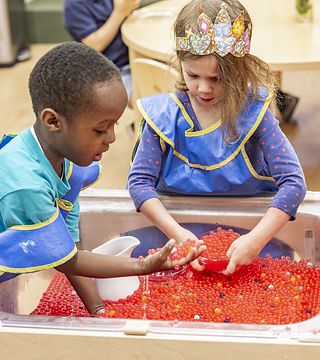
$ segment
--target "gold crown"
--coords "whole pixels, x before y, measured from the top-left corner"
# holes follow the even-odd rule
[[[190,25],[185,30],[185,37],[176,37],[176,50],[181,51],[187,51],[196,55],[207,55],[214,52],[222,57],[229,53],[237,57],[242,57],[250,51],[251,24],[250,22],[245,30],[245,20],[244,15],[247,13],[243,10],[234,21],[232,25],[227,9],[227,5],[223,2],[220,7],[221,8],[214,22],[203,12],[199,16],[197,22],[197,29],[193,29]]]

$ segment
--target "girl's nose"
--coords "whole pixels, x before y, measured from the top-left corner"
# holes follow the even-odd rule
[[[201,93],[211,93],[212,91],[212,89],[210,83],[206,81],[202,81],[199,83],[198,90]]]

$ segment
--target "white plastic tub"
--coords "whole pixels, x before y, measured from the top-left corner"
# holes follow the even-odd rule
[[[126,359],[237,359],[310,359],[315,360],[320,359],[320,316],[311,319],[300,323],[284,325],[269,325],[155,321],[137,321],[121,319],[73,318],[38,316],[26,315],[34,310],[56,271],[51,270],[33,274],[20,276],[6,283],[0,284],[0,359],[12,360],[47,359]],[[81,195],[81,220],[80,229],[83,248],[90,250],[119,235],[145,236],[150,229],[150,224],[142,214],[136,212],[126,190],[88,190]],[[210,198],[188,197],[163,197],[164,204],[180,223],[204,224],[209,226],[217,223],[235,228],[250,229],[257,223],[267,208],[270,198]],[[279,233],[277,238],[292,247],[300,257],[310,259],[314,263],[320,263],[320,193],[309,192],[298,213],[297,220],[289,223]]]

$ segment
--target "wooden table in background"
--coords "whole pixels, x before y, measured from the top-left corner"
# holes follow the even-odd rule
[[[314,20],[310,23],[298,23],[295,16],[295,0],[269,0],[265,1],[253,0],[242,0],[243,5],[247,8],[253,23],[253,34],[251,52],[270,64],[273,69],[277,71],[316,69],[320,69],[320,0],[313,0]],[[165,0],[135,11],[122,25],[122,36],[129,49],[130,58],[143,57],[169,62],[174,53],[173,48],[173,24],[178,12],[189,0]]]
[[[296,18],[295,0],[241,0],[251,16],[253,27],[253,31],[251,47],[251,53],[259,57],[270,65],[277,74],[279,87],[282,87],[282,72],[296,70],[315,70],[320,69],[320,0],[313,0],[313,6],[314,20],[309,23],[299,23]],[[136,11],[127,18],[121,29],[123,39],[129,49],[130,64],[135,58],[147,58],[169,63],[174,63],[174,48],[173,23],[179,11],[190,0],[164,0]],[[136,80],[138,76],[132,70],[133,90],[133,105],[139,96],[139,91]],[[140,115],[135,107],[134,118],[138,128]],[[275,109],[278,119],[282,115]]]

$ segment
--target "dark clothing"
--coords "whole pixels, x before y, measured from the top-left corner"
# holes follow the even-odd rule
[[[81,42],[85,38],[100,28],[107,20],[113,12],[113,1],[109,0],[64,0],[64,25],[74,40]],[[111,43],[102,53],[105,57],[111,60],[120,68],[128,64],[129,64],[128,49],[122,40],[120,30]]]

